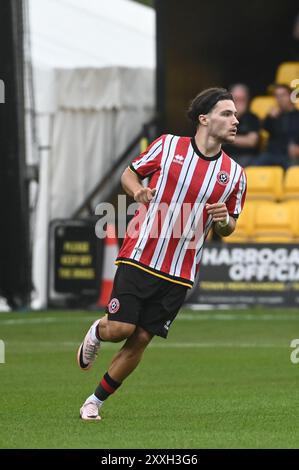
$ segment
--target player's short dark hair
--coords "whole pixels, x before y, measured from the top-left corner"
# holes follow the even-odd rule
[[[198,94],[191,102],[187,111],[187,115],[192,122],[197,126],[199,123],[198,118],[201,114],[205,114],[209,113],[218,101],[225,100],[230,100],[234,101],[231,93],[227,89],[223,88],[214,87],[205,90]]]

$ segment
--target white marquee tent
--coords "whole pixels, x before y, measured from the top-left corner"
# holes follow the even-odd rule
[[[59,217],[69,217],[129,143],[153,115],[154,103],[155,29],[155,16],[153,10],[128,0],[34,0],[29,0],[30,39],[33,68],[37,138],[40,149],[37,157],[31,138],[32,124],[29,119],[32,103],[27,92],[27,107],[28,163],[39,162],[39,185],[33,237],[33,281],[36,293],[32,304],[33,308],[42,308],[46,305],[47,281],[47,242],[49,221]]]
[[[33,63],[55,68],[94,67],[112,66],[143,67],[155,68],[155,11],[150,8],[129,0],[29,0]]]

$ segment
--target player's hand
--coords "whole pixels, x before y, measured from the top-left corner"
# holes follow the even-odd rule
[[[225,203],[215,203],[213,204],[206,204],[206,209],[208,214],[213,216],[212,217],[213,222],[223,222],[227,219],[228,213],[228,211]]]
[[[153,189],[146,187],[147,188],[142,188],[138,190],[134,193],[134,199],[136,202],[143,203],[145,204],[150,202],[153,198],[155,196],[156,190],[155,188]]]

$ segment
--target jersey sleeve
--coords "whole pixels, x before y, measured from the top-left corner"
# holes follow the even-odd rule
[[[227,208],[230,216],[234,217],[236,219],[238,218],[243,208],[246,196],[247,185],[246,176],[244,170],[242,169],[238,182],[236,184],[234,189],[226,203]]]
[[[151,143],[146,150],[133,160],[129,167],[141,180],[156,172],[160,167],[162,156],[164,137],[166,136],[161,136]]]

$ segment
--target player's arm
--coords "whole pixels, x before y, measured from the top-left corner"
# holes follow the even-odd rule
[[[236,227],[236,222],[233,217],[229,215],[226,204],[224,203],[216,203],[214,204],[206,204],[207,213],[212,216],[212,219],[215,224],[215,229],[216,233],[222,237],[228,236],[233,233]]]
[[[155,195],[156,189],[152,189],[147,187],[143,187],[137,174],[128,167],[124,172],[121,177],[121,183],[123,188],[128,195],[133,197],[136,202],[147,203],[151,201]]]

